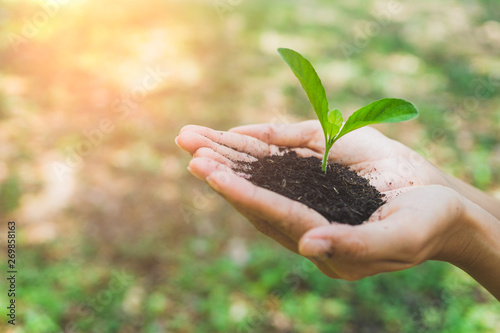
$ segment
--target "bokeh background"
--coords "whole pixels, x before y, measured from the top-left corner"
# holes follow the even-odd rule
[[[398,1],[352,0],[325,1],[202,0],[58,0],[36,1],[0,0],[0,218],[2,222],[1,251],[5,254],[6,220],[18,221],[18,324],[14,329],[2,314],[1,332],[500,332],[500,305],[464,273],[446,263],[430,262],[406,271],[370,277],[353,283],[325,278],[304,259],[289,253],[258,233],[243,218],[186,170],[189,157],[175,146],[174,139],[181,126],[193,123],[221,129],[256,122],[288,123],[315,117],[296,79],[275,51],[279,47],[292,47],[313,61],[326,87],[330,104],[348,113],[378,98],[399,96],[415,103],[422,113],[418,120],[395,126],[378,126],[384,133],[409,145],[445,170],[500,198],[499,176],[500,156],[500,3],[495,0]],[[6,279],[0,278],[2,308],[6,303]],[[5,271],[6,254],[0,266]]]

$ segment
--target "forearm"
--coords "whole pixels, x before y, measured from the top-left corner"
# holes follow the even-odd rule
[[[475,203],[481,207],[492,215],[498,219],[500,219],[500,200],[497,199],[474,187],[473,186],[447,174],[443,174],[444,183],[442,185],[448,186],[456,191],[471,201]]]
[[[465,246],[461,255],[451,262],[453,264],[465,271],[500,301],[500,221],[489,213],[474,203],[468,200],[464,200],[464,205],[465,209],[464,218],[470,227],[471,235],[470,241]]]

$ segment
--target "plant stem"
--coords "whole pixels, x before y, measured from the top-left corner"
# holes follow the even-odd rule
[[[326,175],[327,169],[326,170],[327,165],[327,162],[329,150],[325,150],[325,152],[322,162],[322,169]]]
[[[325,145],[325,151],[322,162],[322,169],[325,173],[326,175],[327,171],[327,165],[329,153],[333,145],[333,144],[336,140],[334,138],[333,140],[327,141],[327,143]]]

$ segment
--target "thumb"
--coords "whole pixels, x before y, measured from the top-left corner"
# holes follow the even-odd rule
[[[305,256],[311,256],[315,257],[327,255],[328,256],[349,255],[350,253],[359,252],[365,247],[366,242],[361,237],[362,233],[358,232],[353,226],[340,224],[332,224],[332,225],[313,228],[303,235],[299,241],[299,253]]]
[[[404,248],[413,243],[412,238],[422,234],[423,230],[415,230],[420,225],[421,212],[417,213],[413,207],[409,210],[402,208],[407,206],[407,201],[418,202],[422,200],[415,196],[419,191],[415,189],[389,201],[373,214],[369,222],[356,226],[334,223],[327,226],[322,226],[311,229],[301,237],[299,244],[299,252],[304,256],[323,255],[327,252],[335,252],[335,256],[353,256],[360,257],[384,259],[400,247]]]
[[[382,221],[372,222],[354,226],[339,224],[335,224],[313,228],[303,235],[299,242],[299,253],[305,256],[332,256],[336,258],[344,258],[354,260],[385,260],[389,259],[400,260],[407,257],[408,254],[413,252],[413,244],[418,243],[419,235],[409,233],[406,227],[408,218],[407,214],[394,214]]]

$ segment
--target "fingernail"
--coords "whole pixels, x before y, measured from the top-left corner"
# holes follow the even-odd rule
[[[192,170],[189,165],[187,168],[187,169],[189,172],[197,178],[203,181],[203,177],[201,177],[194,172]]]
[[[177,136],[174,141],[175,141],[175,144],[180,148],[179,144],[178,143],[178,136]]]
[[[315,256],[328,255],[331,249],[331,243],[329,240],[318,238],[307,238],[300,243],[299,252],[303,255],[311,256]]]

